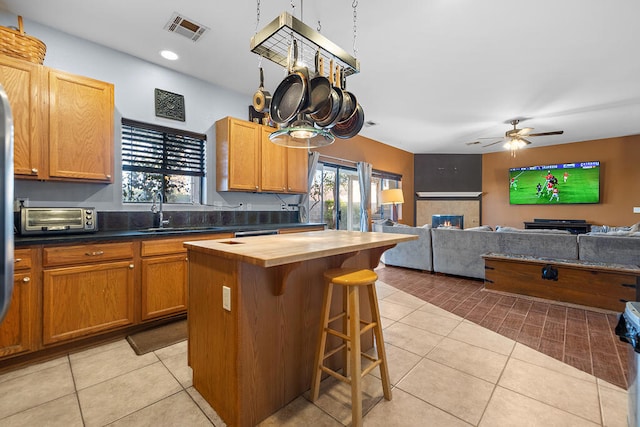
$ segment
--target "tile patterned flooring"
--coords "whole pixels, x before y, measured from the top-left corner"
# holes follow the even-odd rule
[[[603,334],[604,324],[588,311],[581,320],[587,325],[591,364],[595,376],[541,352],[543,339],[558,338],[557,326],[546,327],[547,323],[564,323],[565,344],[562,351],[564,360],[586,359],[582,353],[571,352],[573,329],[574,312],[567,309],[563,318],[551,304],[545,307],[546,318],[540,321],[541,305],[518,299],[509,304],[500,296],[480,291],[478,282],[387,267],[377,268],[380,278],[378,290],[393,392],[392,401],[384,401],[377,368],[364,379],[364,426],[521,426],[626,426],[627,394],[625,389],[600,377],[598,342]],[[0,426],[220,426],[225,425],[192,386],[190,369],[187,365],[186,341],[137,357],[125,339],[8,373],[0,376]],[[323,382],[320,397],[313,405],[303,395],[263,422],[262,426],[340,426],[350,424],[350,402],[348,386],[331,378]],[[497,326],[486,318],[504,318]],[[460,290],[445,295],[441,288]],[[622,355],[624,347],[614,345]],[[539,331],[526,325],[538,326]]]
[[[626,389],[628,371],[627,356],[628,344],[623,343],[615,336],[614,329],[617,322],[617,313],[603,310],[586,310],[581,307],[552,303],[544,300],[513,296],[484,291],[482,281],[420,272],[402,268],[386,267],[377,269],[380,280],[430,303],[530,347],[613,384]]]

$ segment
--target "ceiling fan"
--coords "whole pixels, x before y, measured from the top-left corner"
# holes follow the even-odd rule
[[[564,130],[538,133],[530,133],[534,128],[527,127],[519,129],[517,127],[520,121],[519,119],[513,119],[508,122],[513,126],[513,128],[505,132],[504,141],[505,139],[507,148],[515,149],[523,147],[532,143],[528,140],[526,138],[532,137],[554,135],[562,135]],[[484,147],[488,147],[502,142],[502,137],[490,137],[486,138],[480,138],[476,141],[466,143],[466,145],[473,145],[480,144],[482,139],[493,140],[498,139],[500,140],[481,146]]]

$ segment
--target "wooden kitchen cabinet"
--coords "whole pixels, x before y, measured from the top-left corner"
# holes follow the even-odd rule
[[[0,55],[0,82],[6,91],[12,112],[14,127],[14,174],[19,177],[45,178],[45,172],[42,166],[42,149],[46,134],[42,130],[45,125],[43,114],[44,110],[41,106],[46,91],[43,83],[44,67],[27,61],[23,61]]]
[[[217,158],[216,177],[217,191],[239,191],[289,193],[307,193],[308,150],[293,148],[289,148],[273,144],[269,139],[269,135],[276,129],[255,123],[228,117],[216,122],[216,154]]]
[[[135,320],[134,289],[134,246],[133,242],[46,247],[43,250],[43,333],[42,340],[44,345],[56,343],[95,334],[116,328],[133,324]]]
[[[187,251],[182,244],[186,241],[205,240],[234,237],[231,233],[213,235],[183,236],[179,238],[146,240],[141,242],[141,317],[143,321],[180,313],[187,311]]]
[[[112,84],[56,70],[48,69],[49,93],[49,175],[51,179],[99,181],[109,183],[113,182],[114,134],[113,136],[114,88]]]
[[[254,123],[233,118],[227,117],[216,122],[216,185],[218,191],[250,191],[254,192],[260,190],[260,125]]]
[[[309,191],[308,184],[308,165],[309,159],[308,150],[299,148],[288,148],[287,161],[287,192],[292,193],[306,193]]]
[[[32,350],[34,345],[34,327],[37,319],[35,306],[36,284],[33,277],[32,264],[33,253],[31,249],[20,249],[15,251],[14,256],[15,261],[14,268],[14,285],[12,297],[8,311],[4,319],[0,324],[0,357],[22,353]]]
[[[113,134],[114,88],[112,84],[72,74],[0,55],[0,82],[7,92],[14,119],[14,171],[16,178],[51,180],[98,182],[113,183]]]
[[[269,136],[276,129],[265,126],[261,126],[261,187],[262,191],[267,191],[283,193],[307,193],[307,189],[308,153],[306,149],[296,148],[289,148],[275,144],[270,141]]]

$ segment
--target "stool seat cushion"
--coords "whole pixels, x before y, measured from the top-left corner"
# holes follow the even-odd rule
[[[360,286],[375,283],[378,277],[374,271],[367,269],[359,269],[338,268],[327,270],[324,274],[325,278],[329,279],[334,284],[346,286]]]

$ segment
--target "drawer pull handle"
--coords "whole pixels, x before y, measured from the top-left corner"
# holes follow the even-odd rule
[[[15,263],[21,262],[23,260],[20,258],[16,258],[15,261]]]
[[[38,173],[38,169],[36,168],[32,168],[31,171],[32,174],[36,174]]]
[[[103,251],[99,250],[101,251],[87,252],[84,254],[87,256],[99,256],[104,254],[104,251]]]
[[[134,269],[134,264],[129,264],[129,268],[132,269]]]
[[[29,277],[25,277],[21,280],[25,283],[26,283],[30,282],[30,278]]]

